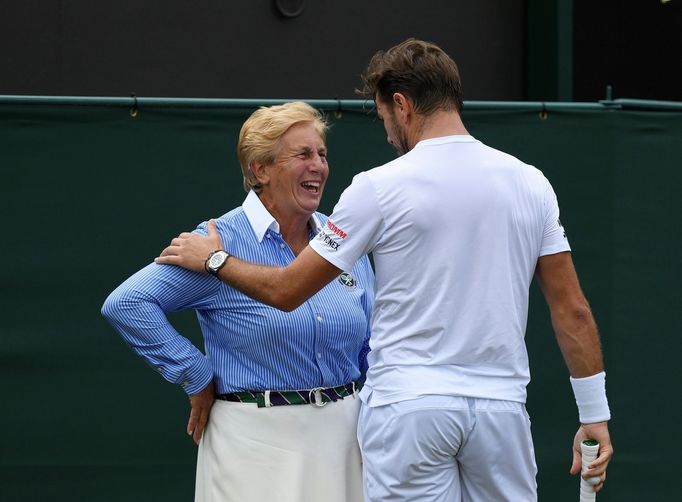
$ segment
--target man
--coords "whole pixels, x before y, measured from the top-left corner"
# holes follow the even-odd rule
[[[438,46],[412,38],[373,57],[364,76],[364,95],[374,98],[390,142],[401,155],[398,159],[356,176],[337,204],[327,225],[288,268],[270,268],[246,263],[233,256],[224,261],[218,277],[253,297],[284,310],[293,309],[368,252],[372,252],[376,268],[376,288],[369,364],[358,433],[364,461],[365,496],[368,501],[510,500],[515,502],[536,500],[536,467],[525,402],[529,371],[524,339],[530,282],[535,274],[549,305],[556,337],[569,370],[582,424],[574,439],[572,473],[580,472],[580,441],[592,437],[601,443],[599,455],[582,477],[600,479],[594,490],[601,490],[613,451],[606,422],[610,419],[599,338],[593,317],[578,282],[553,189],[540,171],[510,156],[485,146],[469,135],[461,120],[462,90],[457,65]],[[183,232],[156,261],[203,271],[208,253],[223,247],[211,223],[208,238]]]

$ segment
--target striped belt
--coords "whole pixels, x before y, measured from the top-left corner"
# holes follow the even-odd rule
[[[316,388],[308,390],[280,391],[246,391],[215,395],[216,399],[227,401],[246,403],[253,403],[257,404],[259,408],[285,405],[310,404],[320,407],[324,406],[329,402],[334,402],[349,396],[353,396],[362,388],[362,384],[357,382],[351,382],[351,383],[331,388]]]

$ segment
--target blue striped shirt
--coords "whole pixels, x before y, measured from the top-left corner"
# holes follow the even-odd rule
[[[374,276],[367,257],[363,257],[354,267],[351,274],[342,274],[294,311],[286,313],[257,302],[209,275],[192,272],[176,266],[151,264],[134,274],[109,295],[101,312],[118,331],[129,346],[168,381],[180,384],[189,395],[199,392],[213,379],[218,392],[307,389],[343,385],[364,376],[369,345],[369,325],[374,294]],[[255,193],[250,192],[242,206],[215,220],[225,249],[244,260],[274,266],[286,266],[296,258],[279,232],[279,225],[264,207]],[[197,314],[204,339],[205,355],[169,323],[165,313],[193,308]],[[326,221],[326,216],[316,212],[311,218],[310,239],[314,237]],[[207,226],[205,221],[194,230],[205,235]]]

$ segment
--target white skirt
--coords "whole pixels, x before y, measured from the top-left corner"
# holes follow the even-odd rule
[[[351,396],[322,407],[311,405],[289,405],[258,409],[257,404],[216,401],[212,408],[209,421],[198,450],[195,502],[363,502],[361,460],[356,431],[360,400]]]

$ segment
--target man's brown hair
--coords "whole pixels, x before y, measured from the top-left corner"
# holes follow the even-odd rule
[[[439,47],[432,43],[411,38],[385,51],[378,51],[371,59],[366,71],[362,76],[363,88],[355,92],[367,99],[379,99],[383,102],[390,103],[394,93],[399,92],[412,99],[416,113],[427,115],[439,109],[448,110],[455,109],[461,113],[463,98],[462,86],[457,64]]]

